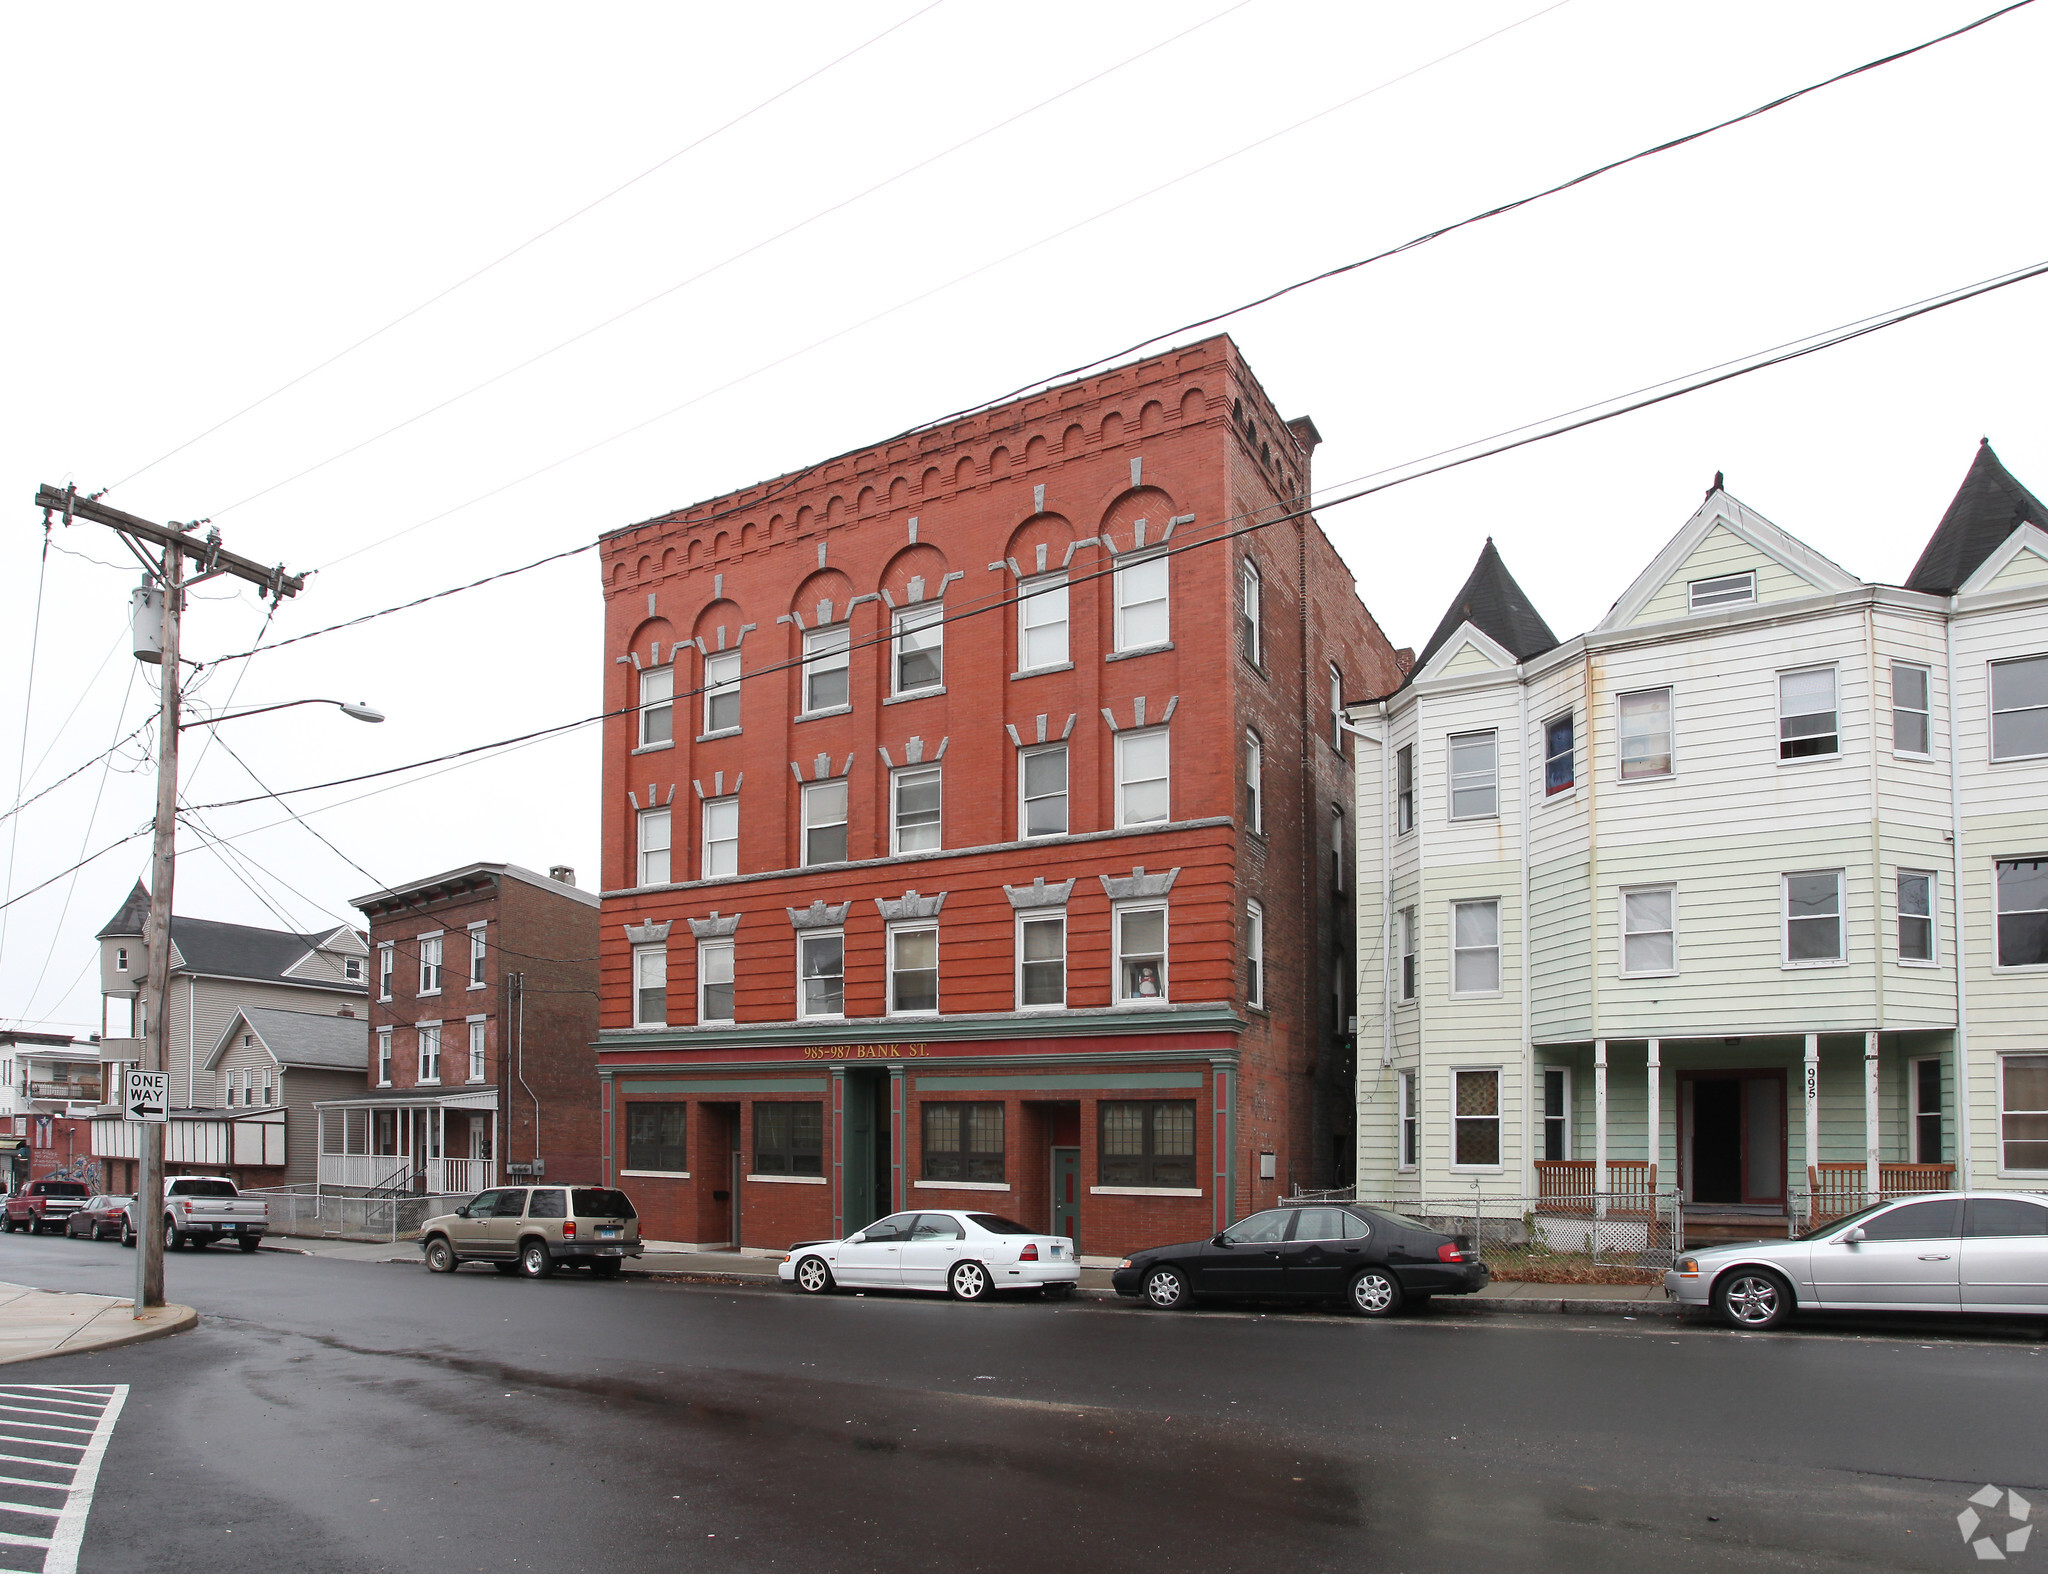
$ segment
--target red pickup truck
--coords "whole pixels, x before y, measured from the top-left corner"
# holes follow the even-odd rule
[[[6,1197],[4,1219],[0,1219],[0,1228],[10,1232],[24,1230],[32,1234],[42,1234],[47,1230],[61,1232],[71,1214],[77,1211],[91,1194],[91,1189],[82,1182],[44,1180],[31,1182],[20,1191]]]

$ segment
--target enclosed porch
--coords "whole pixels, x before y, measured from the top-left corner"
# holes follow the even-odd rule
[[[320,1103],[315,1107],[319,1153],[318,1187],[348,1194],[415,1195],[473,1194],[497,1184],[498,1113],[495,1087],[449,1094],[397,1095]]]

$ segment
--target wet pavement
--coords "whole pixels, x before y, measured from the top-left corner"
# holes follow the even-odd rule
[[[1490,1317],[1444,1310],[1379,1323],[1301,1312],[1152,1314],[1118,1302],[958,1304],[878,1293],[809,1300],[767,1287],[428,1274],[414,1266],[212,1251],[169,1259],[169,1295],[202,1311],[198,1330],[145,1345],[32,1363],[36,1382],[130,1385],[86,1528],[83,1571],[660,1570],[1034,1570],[1098,1563],[1166,1570],[1951,1569],[1974,1561],[1955,1526],[1968,1494],[1991,1482],[2037,1499],[2048,1487],[2039,1416],[2048,1358],[2038,1323],[1981,1328],[1834,1322],[1749,1336],[1667,1319]],[[6,1237],[0,1277],[45,1288],[121,1293],[134,1259],[117,1245]]]

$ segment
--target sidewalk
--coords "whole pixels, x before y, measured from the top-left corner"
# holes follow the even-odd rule
[[[189,1306],[167,1304],[138,1319],[132,1316],[132,1300],[108,1296],[50,1291],[0,1282],[0,1364],[26,1361],[45,1356],[106,1349],[184,1331],[196,1323],[198,1313]]]

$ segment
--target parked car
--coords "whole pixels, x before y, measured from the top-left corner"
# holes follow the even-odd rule
[[[1080,1276],[1072,1240],[1034,1230],[998,1215],[984,1212],[923,1210],[890,1215],[841,1240],[802,1243],[788,1251],[778,1269],[778,1278],[805,1293],[820,1294],[841,1286],[896,1288],[948,1294],[957,1300],[975,1301],[1000,1291],[1033,1290],[1057,1296],[1070,1295]]]
[[[268,1227],[268,1206],[263,1200],[243,1198],[234,1182],[224,1177],[178,1176],[166,1178],[161,1219],[165,1249],[204,1248],[216,1240],[235,1240],[244,1253],[257,1252]],[[133,1247],[140,1225],[137,1204],[132,1199],[127,1208],[128,1224],[122,1233],[122,1244]]]
[[[85,1237],[96,1241],[109,1237],[123,1238],[129,1226],[128,1207],[134,1198],[128,1196],[99,1194],[88,1198],[65,1222],[65,1234],[69,1237]]]
[[[2048,1197],[2023,1193],[1947,1192],[1881,1203],[1809,1231],[1799,1239],[1754,1241],[1687,1253],[1665,1274],[1666,1293],[1686,1307],[1709,1308],[1726,1323],[1746,1330],[1772,1329],[1802,1310],[2002,1313],[2027,1316],[2048,1313]]]
[[[1357,1204],[1321,1204],[1266,1210],[1249,1216],[1209,1239],[1143,1250],[1124,1258],[1111,1277],[1114,1290],[1161,1310],[1178,1310],[1208,1298],[1336,1300],[1359,1315],[1378,1317],[1425,1304],[1435,1294],[1471,1294],[1486,1287],[1491,1274],[1466,1237],[1450,1235],[1404,1215]]]
[[[51,1180],[31,1181],[6,1199],[4,1217],[0,1225],[8,1231],[25,1231],[36,1234],[63,1227],[68,1218],[91,1197],[90,1188],[82,1182]]]
[[[454,1212],[428,1219],[419,1230],[418,1243],[430,1272],[450,1273],[466,1261],[489,1261],[501,1273],[544,1279],[562,1265],[587,1267],[597,1277],[617,1277],[626,1257],[642,1254],[637,1213],[625,1193],[609,1187],[505,1187],[481,1193]]]

